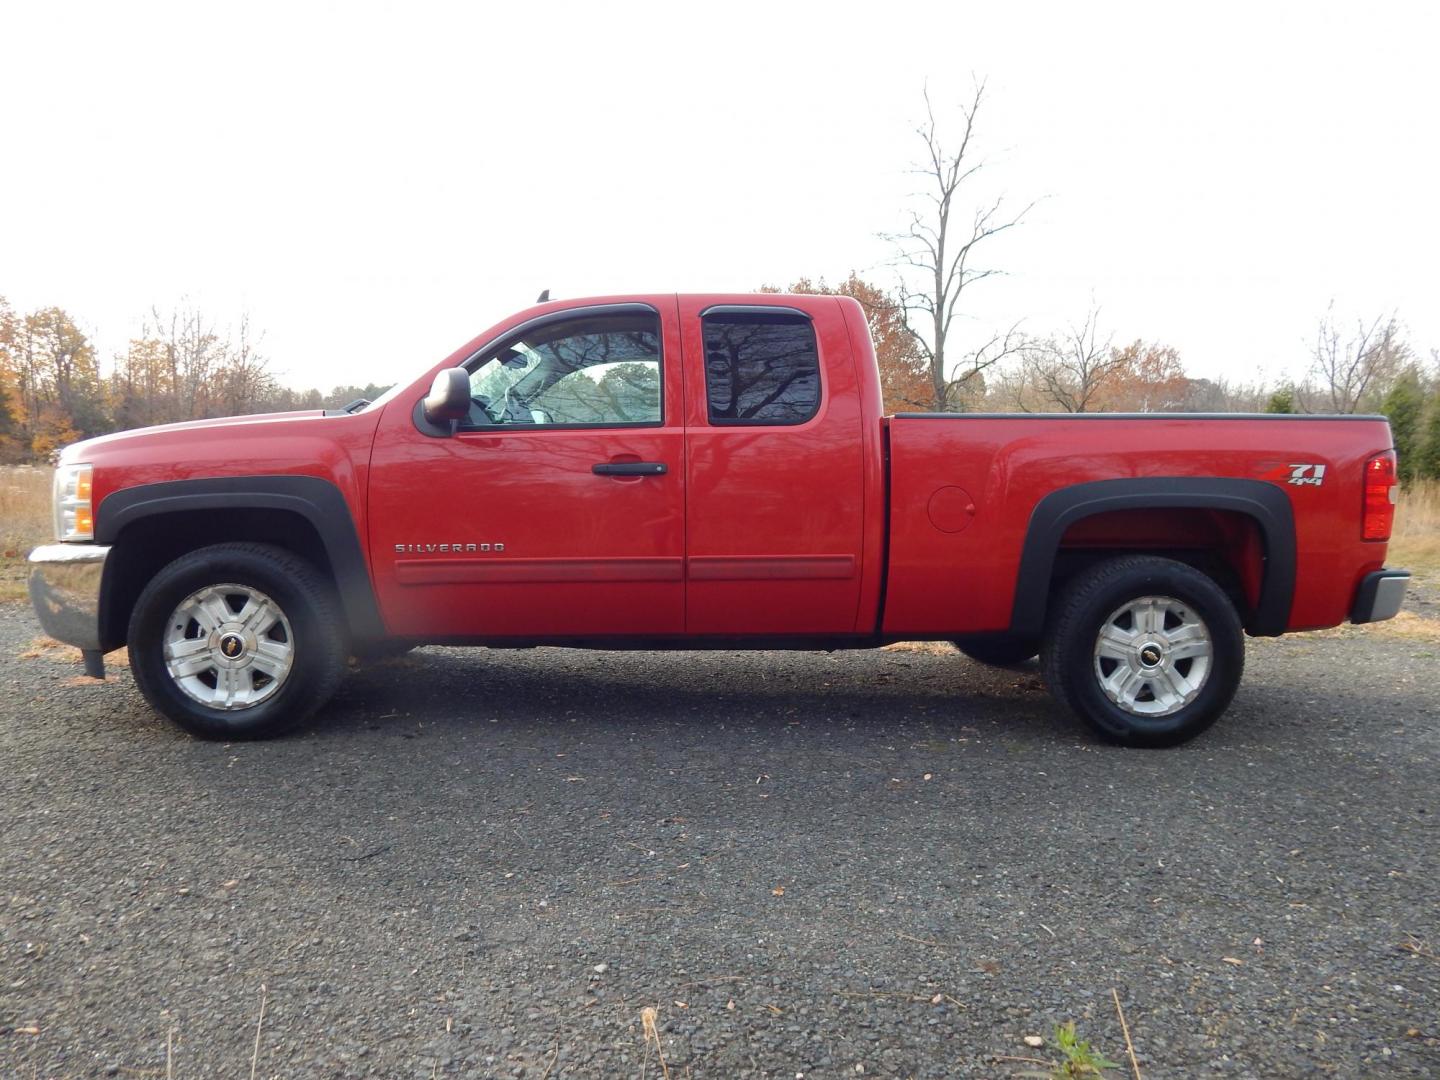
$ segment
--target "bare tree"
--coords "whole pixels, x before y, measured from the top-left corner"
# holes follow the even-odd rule
[[[165,372],[170,394],[169,418],[175,420],[199,419],[211,415],[211,399],[216,373],[223,363],[226,344],[212,321],[197,305],[176,307],[167,314],[154,306],[142,331],[142,337],[157,341],[163,351]]]
[[[1092,307],[1083,321],[1050,338],[1030,340],[1022,350],[1023,385],[1027,396],[1016,402],[1024,411],[1061,411],[1071,413],[1095,411],[1105,390],[1116,376],[1126,369],[1131,360],[1126,352],[1114,349],[1109,335],[1101,339],[1099,329],[1099,309]]]
[[[199,419],[215,415],[242,415],[268,407],[278,391],[266,356],[259,350],[264,334],[256,331],[248,313],[242,312],[235,327],[223,327],[199,307],[185,301],[169,311],[153,306],[140,332],[115,359],[109,385],[116,421],[125,426]]]
[[[1004,198],[977,202],[969,213],[959,206],[970,182],[986,163],[976,158],[972,146],[986,84],[977,82],[971,101],[960,108],[964,122],[958,145],[948,148],[940,134],[929,94],[925,91],[926,123],[916,130],[925,144],[925,157],[915,171],[926,179],[925,212],[913,211],[907,232],[887,237],[898,249],[897,263],[924,281],[923,287],[913,291],[902,279],[899,292],[906,328],[928,365],[933,392],[932,410],[944,411],[957,400],[963,384],[1014,351],[1020,340],[1015,328],[994,337],[981,348],[962,355],[959,363],[952,364],[949,356],[953,323],[966,288],[999,272],[977,266],[972,259],[981,243],[1019,224],[1033,203],[1012,216],[1004,211]]]
[[[224,410],[228,415],[240,415],[255,411],[273,389],[274,380],[268,371],[268,357],[259,352],[259,345],[264,336],[252,330],[248,311],[240,315],[236,339],[223,344],[220,363],[219,378]]]
[[[1263,382],[1242,383],[1233,382],[1223,377],[1210,378],[1201,377],[1188,379],[1179,411],[1188,412],[1225,412],[1252,413],[1263,412],[1274,389]]]
[[[1302,397],[1307,410],[1347,414],[1356,412],[1367,398],[1382,396],[1410,356],[1410,349],[1400,338],[1399,326],[1395,317],[1378,316],[1368,323],[1358,319],[1353,334],[1344,335],[1337,324],[1333,302],[1320,322],[1312,355],[1310,374],[1317,386],[1303,388]]]

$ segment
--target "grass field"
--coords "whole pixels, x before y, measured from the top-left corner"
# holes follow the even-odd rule
[[[26,579],[25,558],[32,548],[53,539],[53,524],[51,516],[51,486],[52,470],[47,467],[0,467],[0,601],[20,599],[26,596]]]
[[[20,467],[0,468],[0,601],[20,599],[25,596],[25,557],[31,548],[52,539],[51,502],[51,471],[48,467]],[[1426,481],[1411,486],[1401,495],[1388,560],[1390,565],[1407,568],[1433,579],[1440,576],[1440,481]]]
[[[1409,568],[1433,576],[1440,575],[1440,481],[1431,480],[1415,484],[1403,492],[1397,508],[1397,517],[1387,560],[1391,565]]]

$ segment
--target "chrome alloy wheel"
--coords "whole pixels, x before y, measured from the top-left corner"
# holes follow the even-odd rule
[[[173,612],[166,627],[163,644],[164,663],[169,676],[186,696],[207,707],[224,710],[239,710],[253,707],[274,695],[289,677],[294,658],[293,634],[287,617],[273,599],[248,585],[218,584],[200,590],[185,598]]]
[[[1101,688],[1110,701],[1129,713],[1149,717],[1163,717],[1173,714],[1195,700],[1210,674],[1213,648],[1210,629],[1196,613],[1178,599],[1162,596],[1144,596],[1126,602],[1108,616],[1098,632],[1094,649],[1094,670]]]

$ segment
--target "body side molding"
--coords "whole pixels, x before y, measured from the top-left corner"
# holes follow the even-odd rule
[[[1215,477],[1150,477],[1095,481],[1062,488],[1042,498],[1031,513],[1020,561],[1010,632],[1033,636],[1042,633],[1053,565],[1063,535],[1072,524],[1096,514],[1131,509],[1214,509],[1244,514],[1256,522],[1264,544],[1265,558],[1258,604],[1246,630],[1254,636],[1276,636],[1284,632],[1289,618],[1296,580],[1296,547],[1293,511],[1289,497],[1280,487],[1262,480]]]
[[[319,535],[335,577],[336,586],[352,635],[358,641],[380,640],[386,636],[360,538],[347,503],[339,488],[329,481],[315,476],[286,474],[192,479],[141,485],[113,492],[104,499],[96,511],[96,542],[112,545],[127,526],[144,519],[169,513],[214,510],[271,509],[295,513],[310,523]]]

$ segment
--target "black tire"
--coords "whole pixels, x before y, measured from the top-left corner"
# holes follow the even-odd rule
[[[342,631],[343,621],[330,584],[311,564],[282,548],[256,543],[233,543],[207,547],[185,554],[162,569],[142,591],[130,618],[127,639],[131,667],[139,689],[155,710],[197,738],[228,740],[264,739],[285,732],[305,720],[332,696],[344,672],[347,649]],[[216,677],[211,673],[183,679],[172,676],[165,658],[166,634],[193,634],[197,643],[205,633],[195,621],[186,632],[170,621],[188,599],[221,585],[253,590],[277,606],[286,623],[279,629],[266,631],[289,649],[289,668],[275,679],[250,671],[246,691],[260,697],[255,703],[226,709],[204,704],[181,686]],[[221,597],[234,610],[234,598]]]
[[[1041,652],[1042,673],[1052,693],[1104,739],[1132,747],[1169,747],[1188,741],[1209,728],[1229,706],[1244,671],[1244,637],[1240,619],[1228,594],[1211,578],[1183,562],[1139,554],[1111,559],[1084,571],[1071,580],[1052,604]],[[1137,637],[1165,639],[1152,651],[1148,641],[1134,644],[1134,660],[1120,662],[1096,652],[1102,629],[1112,634],[1110,617],[1128,606],[1155,612],[1166,628],[1174,618],[1177,629],[1162,629],[1158,635],[1137,631]],[[1184,620],[1198,618],[1201,631],[1208,633],[1210,650],[1205,671],[1196,673],[1194,658],[1171,660],[1167,634],[1179,636]],[[1142,686],[1130,708],[1107,695],[1104,683],[1138,679]],[[1186,689],[1178,691],[1165,673],[1166,667],[1177,670]],[[1136,710],[1173,708],[1170,713],[1147,715]],[[1156,668],[1144,667],[1148,656],[1161,656]],[[1114,625],[1124,635],[1123,620],[1134,617],[1124,613]],[[1173,606],[1147,603],[1150,598],[1173,601]],[[1154,670],[1159,678],[1146,683],[1144,671]]]
[[[1032,639],[1003,636],[954,641],[958,650],[971,659],[990,666],[1006,668],[1016,666],[1033,658],[1039,653],[1039,643]]]

